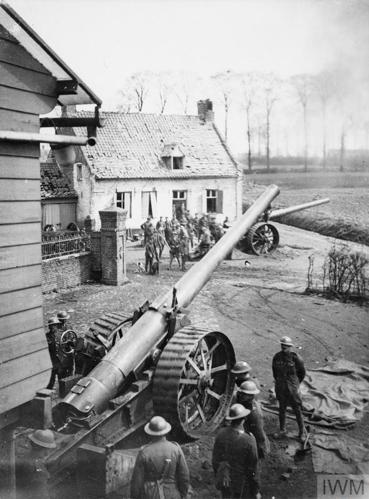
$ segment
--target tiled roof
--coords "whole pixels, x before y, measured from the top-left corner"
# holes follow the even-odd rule
[[[119,178],[182,178],[215,176],[226,177],[236,177],[238,173],[236,163],[226,148],[218,132],[213,124],[208,122],[203,124],[197,116],[173,115],[160,115],[136,113],[129,114],[114,112],[102,112],[101,116],[104,120],[104,126],[97,131],[97,144],[93,147],[87,146],[82,149],[93,173],[100,179]],[[172,170],[165,166],[161,158],[164,147],[169,144],[176,144],[184,154],[183,169]],[[70,116],[90,117],[93,113],[82,111]],[[84,128],[74,128],[76,135],[87,135]]]
[[[77,198],[77,194],[71,186],[68,179],[61,170],[54,160],[51,158],[46,162],[41,162],[41,199],[64,199]]]

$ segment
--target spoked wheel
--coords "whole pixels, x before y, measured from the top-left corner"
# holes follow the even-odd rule
[[[193,439],[213,432],[221,423],[228,409],[232,396],[234,383],[230,372],[235,360],[235,355],[231,342],[223,333],[190,327],[182,329],[173,336],[166,346],[161,355],[154,374],[153,387],[153,401],[155,414],[165,417],[170,423],[178,436],[183,439]]]
[[[244,245],[246,250],[257,255],[267,254],[271,254],[277,247],[279,243],[279,235],[278,231],[274,225],[267,223],[257,223],[248,231],[244,239]]]

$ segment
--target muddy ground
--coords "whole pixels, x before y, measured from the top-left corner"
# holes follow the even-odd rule
[[[329,238],[290,227],[280,226],[281,245],[273,255],[266,257],[247,256],[235,250],[233,261],[224,261],[215,272],[208,283],[191,305],[192,323],[218,327],[231,338],[238,358],[247,360],[253,367],[254,373],[260,381],[262,390],[261,398],[267,398],[272,384],[271,363],[273,355],[279,350],[279,338],[284,335],[292,337],[308,369],[324,364],[328,358],[343,358],[363,364],[369,365],[369,307],[329,300],[317,295],[305,295],[308,257],[314,255],[316,268],[320,269],[324,256],[333,242]],[[129,282],[121,288],[91,284],[68,292],[45,295],[45,319],[53,312],[61,308],[73,309],[71,324],[80,333],[86,332],[90,324],[105,311],[130,311],[148,299],[152,300],[178,280],[183,273],[177,269],[167,271],[168,261],[165,253],[159,276],[148,276],[138,272],[137,263],[143,260],[143,249],[130,245],[127,254],[127,271]],[[296,464],[285,452],[287,442],[272,439],[272,452],[262,468],[262,492],[264,498],[289,498],[316,497],[316,482],[310,457]],[[191,470],[191,479],[195,498],[209,498],[220,497],[213,485],[213,477],[210,464],[213,439],[207,438],[186,446],[185,451]],[[367,416],[351,433],[358,438],[369,440],[369,419]],[[277,416],[265,413],[266,429],[271,436],[277,429]],[[291,433],[297,432],[295,422],[291,419],[287,425]],[[293,467],[289,480],[282,480],[280,475]],[[244,266],[245,258],[251,263],[249,267]]]

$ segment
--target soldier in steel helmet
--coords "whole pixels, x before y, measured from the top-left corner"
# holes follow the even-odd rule
[[[234,365],[231,370],[231,374],[233,375],[235,381],[235,385],[232,402],[235,403],[237,402],[237,393],[238,389],[243,382],[252,380],[256,385],[258,389],[260,385],[256,377],[251,375],[252,368],[246,361],[240,360],[242,361],[237,361]]]
[[[171,426],[162,416],[154,416],[145,426],[145,431],[151,438],[151,443],[141,448],[137,456],[133,472],[131,483],[131,495],[132,499],[181,499],[187,497],[189,486],[189,470],[183,453],[181,448],[178,443],[167,441],[166,436],[171,430]]]
[[[52,431],[48,429],[38,429],[29,435],[29,439],[31,443],[31,447],[28,454],[22,456],[16,466],[16,493],[17,499],[35,498],[40,499],[50,499],[49,486],[49,480],[50,476],[45,464],[45,459],[50,451],[56,448],[56,444],[54,435]]]
[[[245,429],[254,435],[257,445],[259,459],[265,458],[270,453],[270,442],[264,430],[264,424],[262,410],[260,403],[255,399],[256,395],[260,393],[260,391],[254,382],[250,380],[247,380],[242,383],[238,389],[237,396],[237,403],[241,404],[250,411],[250,412],[245,421]]]
[[[276,397],[279,403],[279,413],[280,435],[286,435],[286,410],[288,405],[291,406],[295,414],[299,430],[299,438],[303,438],[306,433],[302,412],[302,402],[299,393],[299,386],[305,376],[305,369],[303,361],[296,353],[291,350],[293,346],[291,338],[285,336],[280,339],[281,350],[273,358],[272,365],[273,375],[275,382],[275,389]]]
[[[59,333],[60,335],[59,340],[57,343],[57,353],[60,363],[59,378],[65,378],[72,375],[74,366],[74,354],[73,350],[68,353],[63,351],[60,347],[60,339],[62,334],[69,329],[68,321],[70,317],[69,313],[65,310],[61,310],[57,312],[57,317],[60,323],[59,328]]]
[[[52,364],[52,369],[50,379],[47,388],[52,389],[54,388],[56,376],[60,377],[61,369],[61,364],[58,356],[58,352],[61,334],[59,330],[60,322],[57,316],[49,317],[48,324],[48,331],[46,335],[50,357]]]
[[[230,425],[222,428],[216,436],[213,450],[212,461],[216,483],[216,487],[221,491],[223,499],[253,499],[261,497],[259,487],[257,469],[258,461],[256,440],[253,435],[244,430],[244,422],[250,411],[240,404],[232,405],[226,418]]]

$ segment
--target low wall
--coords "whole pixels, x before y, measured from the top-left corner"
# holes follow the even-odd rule
[[[93,279],[91,253],[81,253],[79,254],[73,254],[45,260],[42,261],[42,292],[45,293],[62,290],[78,286],[88,281]]]

